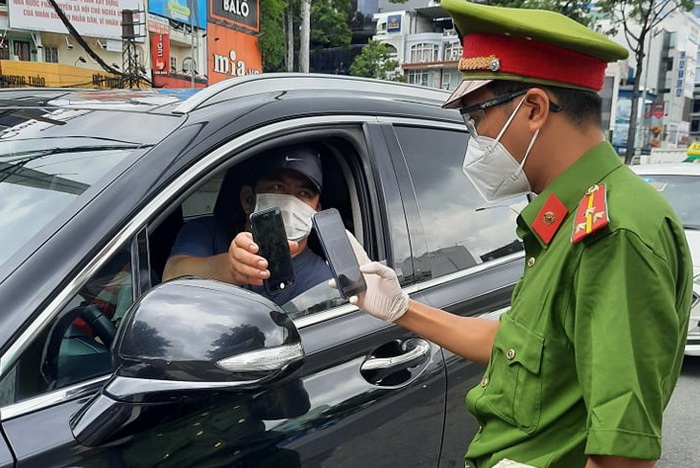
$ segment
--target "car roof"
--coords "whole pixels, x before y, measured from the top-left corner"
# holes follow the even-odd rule
[[[177,107],[174,112],[186,113],[215,103],[245,96],[250,96],[275,92],[284,93],[310,91],[322,91],[339,94],[351,94],[356,97],[381,96],[388,98],[440,105],[450,96],[450,92],[440,89],[407,84],[403,83],[340,75],[297,73],[267,73],[259,75],[250,75],[245,77],[228,79],[208,87],[194,95]]]
[[[681,175],[700,176],[700,164],[690,163],[659,163],[657,164],[634,165],[629,167],[636,173],[642,175]]]
[[[6,124],[11,124],[13,116],[17,116],[19,108],[22,116],[35,118],[52,109],[63,108],[94,110],[111,110],[143,112],[153,112],[164,107],[164,112],[170,112],[170,108],[182,102],[196,93],[198,89],[179,89],[175,90],[167,89],[125,90],[117,89],[103,90],[59,88],[22,88],[20,89],[0,89],[0,121],[7,120]]]

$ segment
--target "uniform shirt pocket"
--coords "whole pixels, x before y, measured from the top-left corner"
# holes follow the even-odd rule
[[[541,371],[544,338],[515,321],[506,314],[501,317],[501,325],[495,339],[493,352],[486,377],[482,384],[485,388],[479,406],[526,432],[532,432],[537,426],[540,416],[543,378]]]

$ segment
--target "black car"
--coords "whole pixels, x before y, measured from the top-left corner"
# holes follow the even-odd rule
[[[348,230],[354,233],[372,258],[393,266],[410,297],[461,315],[496,315],[508,305],[512,290],[523,269],[522,247],[515,235],[515,217],[527,201],[523,196],[497,205],[484,202],[460,170],[468,139],[459,112],[439,108],[447,92],[387,82],[322,75],[269,74],[223,82],[200,91],[95,91],[46,89],[0,91],[0,320],[0,467],[376,467],[462,467],[465,448],[478,427],[463,406],[465,392],[479,381],[482,369],[407,331],[364,314],[323,283],[281,306],[240,287],[191,276],[162,282],[163,267],[179,229],[189,220],[210,214],[226,224],[240,215],[236,202],[241,173],[260,154],[282,144],[305,142],[323,147],[324,188],[321,205],[339,209]]]

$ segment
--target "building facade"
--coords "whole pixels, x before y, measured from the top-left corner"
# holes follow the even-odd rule
[[[259,0],[69,0],[59,1],[64,18],[60,17],[50,4],[43,0],[0,0],[0,87],[47,86],[107,88],[133,86],[137,81],[139,87],[147,86],[177,88],[204,87],[227,78],[262,72],[262,61],[257,39],[259,31]],[[66,21],[70,23],[84,43],[69,32]],[[125,80],[126,77],[146,80]]]

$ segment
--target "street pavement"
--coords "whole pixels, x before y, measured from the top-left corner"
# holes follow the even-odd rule
[[[657,462],[655,468],[698,468],[700,464],[700,439],[697,434],[700,423],[700,357],[685,357],[680,377],[664,417],[662,458]]]

